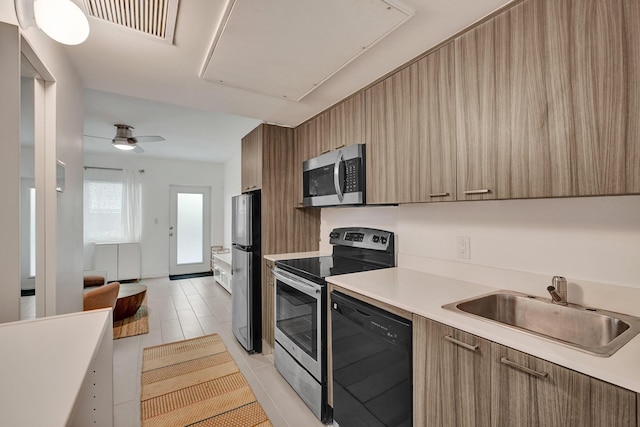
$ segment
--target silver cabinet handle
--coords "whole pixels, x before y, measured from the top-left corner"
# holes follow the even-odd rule
[[[258,186],[254,185],[253,186],[245,187],[245,190],[249,190],[254,189]]]
[[[471,345],[458,340],[449,335],[444,335],[444,339],[454,344],[462,347],[472,351],[477,351],[479,347],[478,345]]]
[[[466,190],[465,189],[464,194],[468,195],[481,194],[486,194],[491,192],[490,189],[478,189],[476,190]]]
[[[444,192],[442,193],[438,193],[430,194],[430,197],[446,197],[450,196],[450,193],[448,192]]]
[[[501,363],[519,370],[531,375],[535,376],[539,378],[545,378],[549,375],[548,374],[547,372],[540,372],[526,367],[518,364],[511,361],[505,357],[500,358]]]

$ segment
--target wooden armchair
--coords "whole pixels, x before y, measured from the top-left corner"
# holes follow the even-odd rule
[[[84,311],[103,308],[114,308],[118,295],[120,286],[120,282],[113,282],[106,285],[101,286],[84,294]]]

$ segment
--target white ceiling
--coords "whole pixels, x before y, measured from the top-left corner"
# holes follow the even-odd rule
[[[199,77],[213,44],[216,32],[232,2],[244,3],[256,0],[180,0],[173,46],[108,22],[90,18],[91,33],[86,43],[66,48],[86,87],[85,134],[109,137],[115,134],[114,123],[125,123],[135,127],[134,135],[162,135],[167,141],[142,145],[149,156],[183,158],[225,162],[229,152],[225,146],[236,141],[259,123],[264,122],[295,126],[356,91],[505,4],[509,0],[392,0],[416,14],[399,27],[371,46],[298,102],[205,80]],[[279,24],[269,28],[280,38],[298,38],[300,48],[304,49],[306,36],[299,27]],[[234,32],[234,46],[254,46],[257,34]],[[108,141],[85,138],[86,151],[106,150],[113,153]],[[355,25],[352,29],[344,28],[351,20],[335,20],[345,38],[357,37],[362,30]],[[253,72],[258,81],[263,71],[278,69],[280,63],[265,59]],[[264,17],[260,14],[243,13],[243,18],[257,25]],[[333,61],[331,51],[317,49],[320,61]],[[293,12],[286,19],[296,23],[298,17]],[[239,70],[247,79],[252,77],[244,68]],[[83,8],[82,0],[73,0]],[[351,3],[364,0],[342,0]],[[316,34],[313,41],[318,46]]]

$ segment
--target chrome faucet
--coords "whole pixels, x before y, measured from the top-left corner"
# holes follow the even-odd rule
[[[554,276],[552,279],[552,285],[548,286],[547,289],[550,294],[552,299],[552,303],[562,305],[567,305],[567,282],[565,277],[559,276]]]

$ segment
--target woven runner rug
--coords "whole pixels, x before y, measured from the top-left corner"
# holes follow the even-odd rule
[[[143,350],[141,405],[141,423],[143,427],[162,426],[166,427],[185,426],[204,427],[221,426],[236,427],[272,425],[219,335],[214,334],[205,336],[148,348]]]
[[[146,299],[142,305],[134,315],[118,321],[114,321],[113,326],[113,340],[117,339],[149,333],[148,308],[145,303]]]

